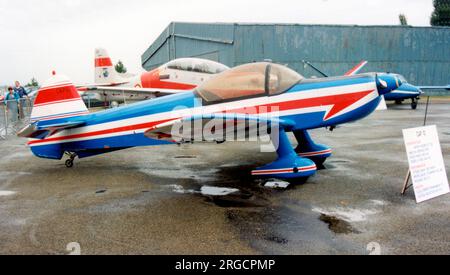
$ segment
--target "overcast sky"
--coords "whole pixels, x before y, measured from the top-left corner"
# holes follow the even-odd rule
[[[76,83],[93,83],[93,61],[94,49],[99,46],[107,48],[114,62],[121,58],[130,72],[138,72],[142,70],[140,60],[141,55],[166,27],[171,21],[206,22],[254,22],[320,24],[398,25],[400,12],[406,14],[409,24],[415,26],[429,26],[429,19],[433,9],[432,0],[260,0],[151,0],[0,0],[0,84],[10,84],[17,79],[26,84],[34,75],[41,83],[47,79],[53,69],[68,76]]]

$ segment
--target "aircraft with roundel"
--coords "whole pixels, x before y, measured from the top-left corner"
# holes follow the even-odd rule
[[[193,89],[205,82],[215,75],[229,69],[230,68],[220,63],[205,59],[197,58],[180,58],[161,65],[154,69],[149,71],[145,71],[137,75],[127,73],[123,74],[117,73],[108,52],[103,48],[97,48],[95,51],[95,71],[94,84],[84,85],[78,85],[77,88],[85,102],[92,101],[123,103],[134,101],[140,101],[171,94],[178,93],[182,93]]]

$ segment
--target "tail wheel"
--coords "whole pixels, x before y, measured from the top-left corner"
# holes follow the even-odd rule
[[[73,159],[69,159],[67,160],[66,160],[65,164],[67,168],[72,168],[74,164]]]
[[[74,160],[77,156],[77,154],[76,153],[72,153],[66,152],[67,155],[69,155],[69,160],[68,158],[65,162],[65,166],[68,168],[72,168],[74,165]]]

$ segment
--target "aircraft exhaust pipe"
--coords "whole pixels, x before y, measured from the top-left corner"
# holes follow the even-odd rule
[[[396,76],[392,74],[377,74],[376,77],[376,81],[379,94],[382,95],[389,93],[394,90],[398,89],[402,84],[402,81]]]

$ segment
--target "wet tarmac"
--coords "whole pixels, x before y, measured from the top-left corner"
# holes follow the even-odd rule
[[[333,132],[320,129],[311,132],[316,141],[330,145],[334,150],[334,155],[325,163],[325,167],[303,184],[266,183],[253,179],[249,173],[251,169],[270,162],[276,158],[275,153],[260,153],[258,143],[195,144],[191,145],[138,148],[76,161],[74,169],[67,169],[62,161],[43,160],[33,157],[25,145],[25,140],[12,137],[0,142],[0,254],[68,254],[66,248],[69,243],[76,242],[80,244],[82,254],[369,254],[368,246],[378,242],[382,254],[450,254],[450,194],[417,205],[411,189],[405,197],[399,194],[408,168],[401,129],[419,126],[423,123],[424,106],[420,105],[417,111],[410,110],[409,105],[393,106],[387,111],[377,112],[365,120],[341,126]],[[428,123],[438,125],[447,171],[450,176],[450,103],[431,104]]]

